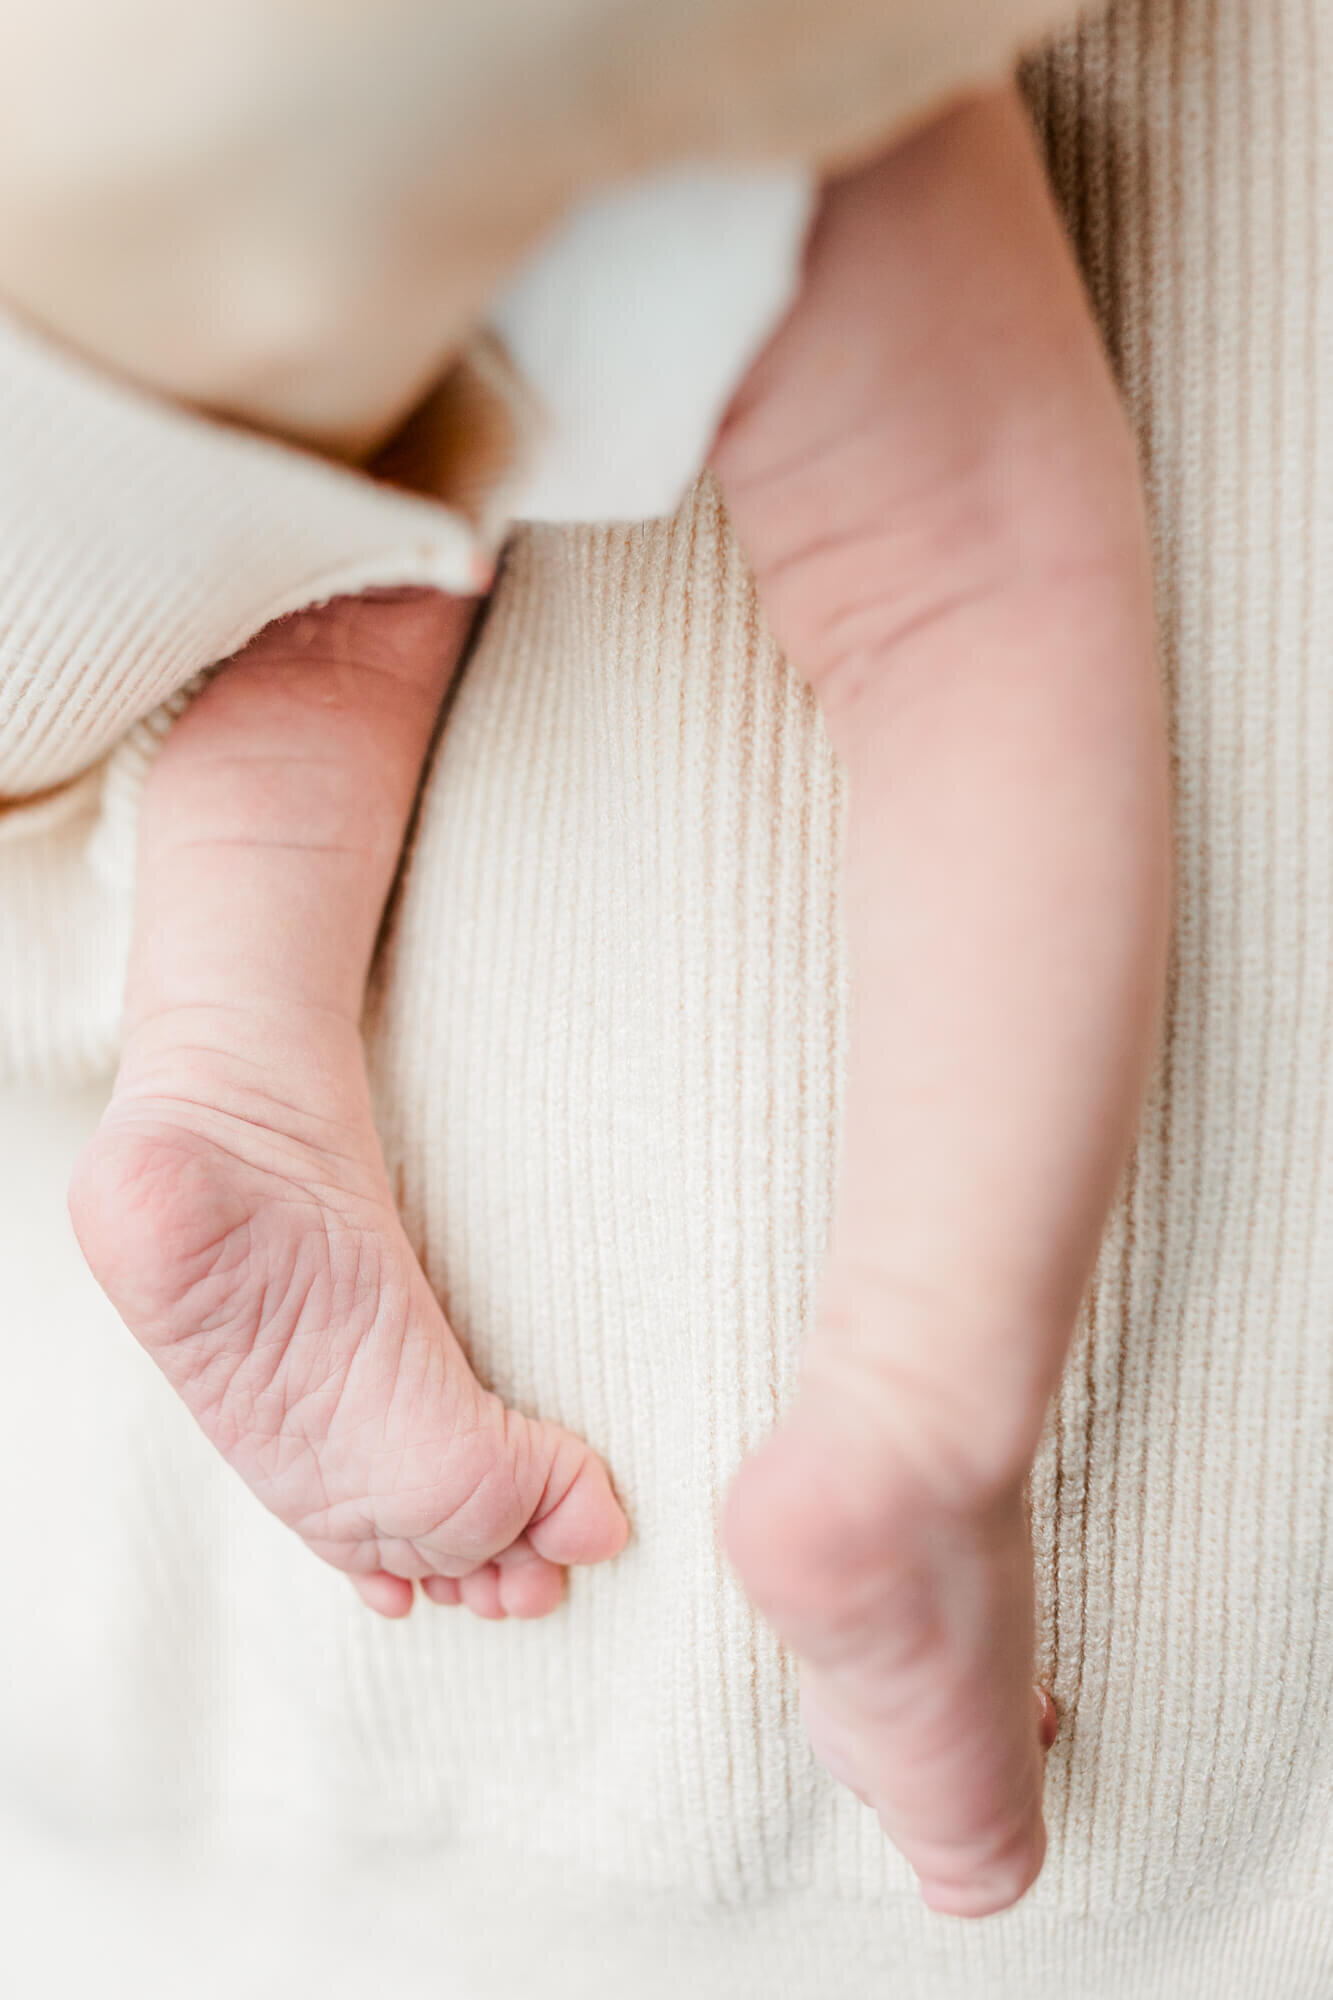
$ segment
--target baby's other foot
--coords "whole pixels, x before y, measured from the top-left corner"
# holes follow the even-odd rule
[[[873,1388],[862,1383],[852,1408],[841,1411],[807,1394],[763,1447],[742,1467],[729,1497],[724,1526],[728,1551],[750,1595],[800,1659],[803,1723],[828,1772],[878,1812],[883,1828],[916,1870],[927,1904],[943,1914],[977,1917],[1005,1909],[1026,1892],[1041,1869],[1045,1843],[1041,1814],[1041,1756],[1053,1743],[1059,1721],[1050,1695],[1029,1682],[1031,1552],[1018,1489],[970,1508],[944,1499],[911,1469],[918,1454],[904,1445],[898,1423],[877,1408]],[[1026,1684],[1031,1726],[1025,1743],[1007,1732],[1008,1700]]]
[[[349,1574],[368,1606],[391,1618],[410,1610],[416,1579],[434,1603],[464,1603],[483,1618],[543,1616],[560,1602],[565,1565],[605,1561],[623,1548],[628,1528],[599,1458],[569,1431],[510,1410],[478,1383],[425,1278],[396,1214],[365,1099],[359,1042],[352,1031],[325,1029],[318,1091],[207,1051],[208,1023],[195,1023],[193,1035],[127,1061],[103,1123],[79,1162],[69,1200],[75,1229],[94,1274],[211,1440],[260,1500],[325,1560]],[[303,1108],[313,1102],[332,1106],[330,1116]]]

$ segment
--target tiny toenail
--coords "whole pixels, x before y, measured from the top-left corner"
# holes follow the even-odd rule
[[[1053,1699],[1046,1689],[1038,1685],[1034,1689],[1039,1721],[1039,1737],[1043,1751],[1052,1748],[1059,1727],[1059,1714]]]

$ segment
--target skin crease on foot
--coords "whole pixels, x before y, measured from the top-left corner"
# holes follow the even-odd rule
[[[799,302],[741,387],[712,457],[774,633],[814,688],[850,782],[843,904],[854,982],[841,1181],[822,1296],[794,1409],[738,1476],[725,1509],[724,1540],[745,1588],[801,1662],[806,1725],[828,1770],[874,1807],[938,1911],[979,1916],[1016,1901],[1042,1865],[1041,1754],[1055,1732],[1054,1706],[1032,1688],[1033,1584],[1022,1489],[1134,1120],[1161,986],[1168,832],[1148,566],[1133,454],[1087,310],[1017,106],[1007,92],[970,103],[827,194]],[[122,1065],[107,1115],[76,1171],[70,1211],[93,1272],[213,1442],[263,1502],[387,1618],[425,1598],[487,1618],[544,1616],[560,1602],[567,1567],[617,1555],[629,1531],[601,1460],[566,1429],[505,1407],[474,1378],[398,1222],[372,1121],[358,1025],[371,954],[436,715],[470,625],[472,606],[426,593],[381,593],[282,621],[214,675],[163,745],[145,795]]]

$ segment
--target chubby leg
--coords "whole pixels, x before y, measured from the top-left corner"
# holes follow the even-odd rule
[[[841,1180],[818,1323],[807,1344],[797,1405],[735,1481],[724,1525],[729,1550],[755,1600],[801,1657],[809,1730],[830,1768],[874,1805],[938,1911],[977,1916],[1009,1906],[1032,1883],[1045,1852],[1032,1681],[1032,1574],[1022,1492],[1133,1126],[1160,1003],[1169,869],[1166,764],[1146,544],[1132,445],[1016,99],[1008,92],[969,103],[830,193],[812,242],[805,293],[741,389],[713,459],[775,634],[814,686],[850,781],[845,913],[854,984]]]
[[[358,1026],[370,956],[441,699],[465,639],[473,607],[429,592],[341,601],[270,628],[205,688],[165,744],[145,796],[123,1059],[110,1108],[74,1176],[70,1210],[93,1272],[215,1444],[269,1508],[354,1581],[368,1606],[390,1617],[410,1609],[417,1578],[435,1603],[465,1603],[483,1617],[543,1615],[561,1599],[565,1564],[605,1560],[624,1544],[626,1523],[598,1458],[570,1432],[508,1410],[476,1381],[398,1222],[372,1119]]]

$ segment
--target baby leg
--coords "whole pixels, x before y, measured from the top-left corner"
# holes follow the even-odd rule
[[[564,1564],[605,1560],[624,1544],[626,1524],[599,1459],[573,1434],[506,1408],[477,1382],[431,1291],[396,1213],[372,1120],[359,1025],[369,961],[440,703],[469,627],[473,607],[429,592],[342,601],[270,628],[214,678],[170,734],[146,790],[122,1062],[111,1105],[74,1178],[70,1211],[93,1272],[210,1438],[263,1502],[325,1559],[350,1575],[369,1606],[392,1617],[411,1608],[415,1579],[437,1603],[465,1603],[483,1617],[543,1615],[560,1600]]]
[[[1007,93],[967,105],[831,193],[811,246],[806,291],[743,388],[716,447],[714,462],[776,636],[814,685],[850,783],[844,910],[854,983],[841,1178],[819,1320],[807,1344],[797,1406],[736,1480],[726,1519],[727,1543],[751,1594],[802,1659],[808,1723],[828,1766],[874,1805],[939,1911],[978,1916],[1016,1901],[1042,1866],[1041,1767],[1032,1691],[1032,1573],[1022,1491],[1134,1122],[1161,993],[1168,866],[1166,764],[1144,527],[1131,442],[1017,102]]]

